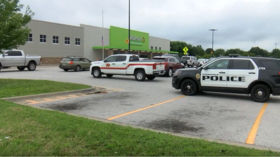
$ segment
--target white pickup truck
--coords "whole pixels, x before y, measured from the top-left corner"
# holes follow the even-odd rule
[[[108,57],[103,60],[105,61],[93,61],[91,64],[90,71],[94,78],[99,78],[103,75],[101,74],[106,74],[108,78],[114,75],[134,75],[136,80],[139,81],[143,81],[147,78],[149,80],[153,80],[156,76],[160,75],[164,75],[165,69],[164,62],[154,61],[139,61],[139,57],[138,55],[130,54],[116,54]]]
[[[18,68],[18,70],[22,71],[27,67],[29,71],[33,71],[35,70],[37,65],[40,65],[41,61],[41,56],[33,56],[25,55],[24,51],[20,50],[12,49],[14,50],[5,50],[0,53],[0,71],[2,67],[3,68],[16,67]]]

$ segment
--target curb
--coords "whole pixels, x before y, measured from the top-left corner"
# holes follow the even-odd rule
[[[53,96],[66,94],[70,94],[80,92],[88,92],[92,93],[93,91],[93,93],[105,91],[105,88],[95,87],[91,87],[93,88],[89,88],[80,90],[74,90],[61,92],[57,92],[41,94],[32,95],[22,96],[14,97],[2,98],[2,100],[13,101],[15,101],[23,99],[31,99],[35,98],[40,97],[44,98],[45,97]]]

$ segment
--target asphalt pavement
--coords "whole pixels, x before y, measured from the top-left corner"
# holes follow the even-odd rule
[[[280,131],[280,97],[274,96],[266,103],[254,103],[248,95],[227,94],[208,92],[194,96],[185,96],[181,94],[180,90],[176,90],[171,86],[171,77],[158,77],[152,81],[137,82],[133,76],[113,76],[113,78],[102,77],[97,79],[92,77],[89,71],[74,72],[74,71],[65,72],[56,66],[38,66],[36,71],[19,71],[14,68],[0,70],[0,78],[37,79],[87,84],[91,86],[108,90],[102,93],[57,95],[56,97],[41,97],[29,99],[23,99],[16,103],[49,109],[57,110],[77,115],[107,120],[130,125],[135,126],[200,137],[209,139],[226,141],[259,146],[280,150],[280,136],[277,135]]]

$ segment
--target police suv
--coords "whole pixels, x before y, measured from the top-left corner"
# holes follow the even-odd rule
[[[257,57],[241,57],[237,55],[230,55],[227,57],[220,57],[216,59],[209,62],[201,67],[196,68],[182,69],[178,69],[174,74],[172,80],[172,86],[176,89],[181,89],[181,92],[186,95],[194,95],[198,92],[206,91],[231,93],[250,94],[252,99],[257,102],[264,102],[268,100],[271,94],[276,95],[280,95],[280,59],[273,58]]]

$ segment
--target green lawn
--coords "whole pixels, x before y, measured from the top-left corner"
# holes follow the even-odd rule
[[[19,105],[6,101],[0,100],[0,156],[23,156],[27,155],[32,156],[95,156],[173,156],[226,156],[279,156],[280,154],[275,152],[257,150],[205,141],[185,138],[144,130],[107,123],[100,122],[80,117],[73,116],[63,113],[52,111],[42,110],[26,106]],[[48,81],[12,80],[8,80],[0,79],[0,97],[20,96],[35,93],[37,94],[86,88],[90,87],[89,86]]]

